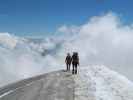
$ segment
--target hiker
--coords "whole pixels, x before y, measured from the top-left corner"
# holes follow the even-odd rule
[[[73,64],[72,74],[77,74],[77,67],[79,64],[79,57],[77,52],[74,52],[72,56],[72,66]]]
[[[70,71],[70,69],[72,58],[70,54],[71,53],[67,53],[67,55],[65,61],[67,67],[67,71]]]

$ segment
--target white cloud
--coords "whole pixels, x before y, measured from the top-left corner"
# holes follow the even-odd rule
[[[0,33],[0,41],[1,45],[11,48],[14,48],[15,47],[17,42],[18,42],[17,39],[17,37],[9,35],[9,33]]]
[[[59,32],[58,36],[47,39],[38,44],[36,44],[33,42],[29,42],[26,40],[24,40],[19,37],[13,36],[9,34],[0,34],[0,84],[2,85],[8,82],[14,81],[18,79],[29,77],[38,74],[50,71],[59,69],[63,69],[65,67],[64,60],[65,57],[67,52],[79,51],[80,61],[80,65],[97,64],[101,65],[101,64],[110,66],[112,68],[125,75],[130,79],[133,80],[132,74],[133,70],[133,35],[133,29],[132,25],[124,25],[121,20],[119,16],[119,15],[110,12],[101,16],[95,16],[90,19],[87,23],[79,26],[74,25],[70,26],[64,25],[57,29],[56,33]],[[45,51],[45,56],[40,56],[42,55],[37,52],[43,52],[41,51]],[[5,47],[5,45],[10,48],[3,48],[3,43]],[[61,33],[61,39],[59,36]]]
[[[64,45],[65,50],[63,51],[72,51],[76,50],[79,52],[81,61],[81,64],[85,65],[88,64],[104,64],[109,66],[113,66],[113,70],[114,69],[124,74],[133,80],[133,78],[131,78],[133,68],[132,67],[133,63],[132,58],[133,60],[133,30],[132,25],[124,25],[121,20],[119,16],[119,15],[110,12],[106,14],[101,16],[95,16],[90,19],[87,23],[76,27],[79,27],[79,29],[74,36],[70,35],[71,36],[66,39],[67,41]],[[67,26],[65,26],[65,28],[64,33],[71,32],[72,29],[69,29],[70,25],[67,29]]]
[[[63,25],[57,29],[57,33],[61,33],[63,35],[68,35],[66,36],[70,35],[73,35],[78,32],[80,27],[72,25],[72,26]]]

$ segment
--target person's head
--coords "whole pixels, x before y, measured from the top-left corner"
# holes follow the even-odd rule
[[[70,53],[67,53],[67,56],[70,56]]]
[[[78,55],[78,52],[73,52],[73,55]]]

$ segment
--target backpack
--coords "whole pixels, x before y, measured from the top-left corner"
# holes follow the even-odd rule
[[[72,59],[71,56],[67,56],[66,59],[67,62],[70,63]]]
[[[78,53],[74,53],[72,57],[73,62],[74,62],[78,63],[79,61]]]

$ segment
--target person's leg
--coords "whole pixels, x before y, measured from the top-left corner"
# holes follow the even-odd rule
[[[70,62],[68,65],[68,71],[70,71]]]
[[[77,64],[75,64],[75,74],[77,74]]]
[[[74,74],[74,62],[72,65],[73,69],[72,70],[72,74]]]
[[[71,62],[70,65],[69,70],[71,70]]]
[[[74,63],[74,75],[76,71],[76,63]]]
[[[68,67],[69,67],[68,63],[66,64],[67,68],[67,72],[68,71]]]

